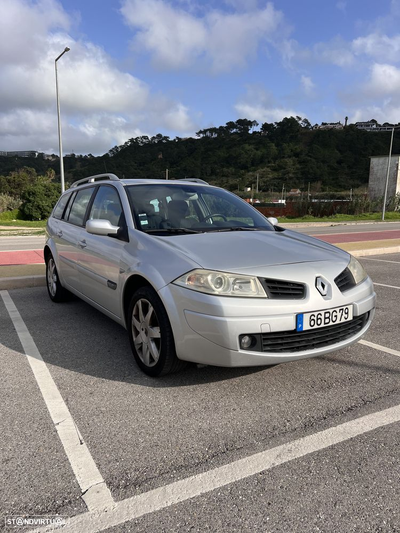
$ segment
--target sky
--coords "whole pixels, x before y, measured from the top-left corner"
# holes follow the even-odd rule
[[[400,123],[400,0],[214,0],[0,0],[0,151],[31,150],[58,154],[58,140],[54,61],[67,46],[71,49],[57,61],[64,153],[100,155],[134,137],[161,134],[174,138],[195,136],[197,131],[243,118],[262,122],[275,122],[291,116],[306,118],[312,123],[344,121],[347,115],[350,123],[375,119],[379,122]]]

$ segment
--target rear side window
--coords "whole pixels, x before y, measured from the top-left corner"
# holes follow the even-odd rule
[[[69,214],[68,221],[74,225],[83,226],[84,221],[87,208],[94,190],[94,188],[86,188],[78,191],[72,204],[72,206]]]
[[[64,212],[66,206],[71,196],[71,192],[67,194],[63,195],[59,200],[55,208],[53,213],[53,217],[57,219],[61,219]]]

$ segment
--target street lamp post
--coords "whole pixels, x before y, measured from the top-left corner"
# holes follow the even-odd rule
[[[389,155],[388,161],[386,178],[385,187],[383,204],[382,213],[382,221],[386,220],[385,219],[385,212],[386,208],[387,194],[389,177],[391,160],[392,150],[394,132],[394,128],[393,126],[392,130],[390,146]]]
[[[57,109],[58,123],[58,127],[59,147],[60,167],[61,189],[62,193],[65,191],[64,174],[63,156],[62,145],[61,124],[60,115],[60,104],[59,100],[58,81],[57,66],[57,62],[64,54],[71,49],[67,46],[62,53],[55,59],[55,68],[56,90]]]

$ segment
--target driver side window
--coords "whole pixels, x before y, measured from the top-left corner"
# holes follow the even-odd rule
[[[114,187],[108,186],[100,186],[98,190],[90,211],[89,218],[91,220],[95,220],[100,219],[107,220],[114,226],[122,226],[122,208],[118,193],[117,192]]]
[[[223,198],[216,196],[217,195],[204,194],[203,199],[211,215],[212,214],[217,214],[224,215],[228,221],[244,224],[248,226],[254,226],[254,219],[248,216],[248,213],[245,213],[237,206]]]

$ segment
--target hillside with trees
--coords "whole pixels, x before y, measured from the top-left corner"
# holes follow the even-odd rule
[[[142,136],[130,139],[101,156],[71,154],[64,157],[65,178],[67,184],[89,175],[111,172],[121,177],[165,179],[167,168],[169,179],[196,177],[237,192],[254,184],[258,174],[259,189],[271,198],[282,190],[298,189],[315,193],[331,193],[366,187],[368,183],[370,156],[388,155],[391,132],[369,132],[360,130],[351,125],[341,129],[313,129],[309,121],[300,117],[290,117],[278,122],[261,124],[245,119],[228,122],[225,126],[213,127],[198,131],[195,138],[171,138],[158,134],[152,137]],[[42,153],[36,158],[0,157],[0,194],[22,197],[25,187],[39,182],[38,175],[46,176],[47,184],[52,181],[49,191],[59,180],[59,157],[46,158]],[[392,153],[400,153],[400,139],[395,136]]]
[[[67,179],[71,181],[96,173],[113,172],[120,176],[140,178],[164,178],[168,168],[170,179],[197,177],[232,190],[240,190],[254,182],[254,177],[258,173],[260,189],[267,191],[296,188],[307,190],[309,182],[311,190],[330,191],[340,191],[367,185],[369,173],[369,156],[388,154],[390,141],[390,132],[373,133],[359,130],[351,125],[342,130],[314,130],[307,119],[290,117],[275,123],[265,123],[260,126],[254,121],[241,119],[216,128],[209,128],[197,132],[197,138],[173,139],[159,134],[152,137],[143,136],[130,139],[123,145],[114,147],[106,154],[99,157],[87,156],[64,159]],[[393,154],[400,151],[400,139],[394,139]]]

